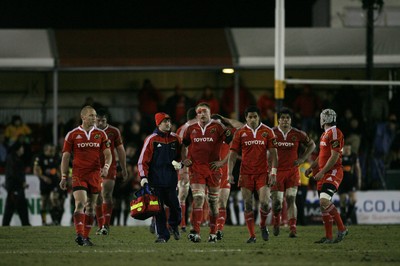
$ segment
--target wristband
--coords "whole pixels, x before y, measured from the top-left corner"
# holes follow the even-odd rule
[[[271,174],[276,175],[277,173],[277,168],[271,168]]]
[[[105,168],[108,170],[110,167],[110,165],[109,164],[105,164],[104,167]]]

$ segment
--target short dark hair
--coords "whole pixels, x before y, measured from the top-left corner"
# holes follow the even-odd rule
[[[279,111],[278,111],[277,115],[278,119],[282,116],[280,115],[286,114],[290,116],[290,118],[293,118],[293,113],[289,108],[285,107],[284,107]]]
[[[254,106],[250,106],[245,109],[244,114],[245,118],[247,117],[248,113],[252,112],[256,112],[260,117],[260,111],[258,107],[253,105]]]
[[[107,119],[109,118],[109,114],[107,110],[104,108],[99,108],[96,113],[97,113],[97,116],[106,117]]]
[[[204,102],[200,102],[199,105],[198,103],[195,109],[195,110],[199,107],[208,107],[206,108],[210,109],[210,105],[208,103]]]

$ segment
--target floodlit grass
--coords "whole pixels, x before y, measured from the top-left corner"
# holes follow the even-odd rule
[[[67,265],[71,266],[110,265],[204,265],[314,265],[400,265],[400,225],[376,226],[353,226],[349,227],[350,232],[343,242],[336,244],[313,244],[324,235],[322,224],[319,226],[298,226],[298,236],[295,240],[288,238],[288,228],[281,228],[281,234],[277,238],[271,234],[269,242],[262,241],[259,230],[256,244],[245,244],[248,237],[246,228],[242,226],[227,226],[224,231],[225,235],[223,240],[215,244],[207,243],[208,233],[208,228],[202,227],[202,235],[203,241],[199,243],[193,243],[187,240],[186,234],[182,235],[182,239],[178,241],[171,238],[169,242],[164,244],[154,243],[155,236],[149,233],[148,226],[112,227],[110,236],[97,236],[93,230],[90,237],[96,246],[90,247],[77,246],[74,241],[75,236],[73,227],[0,227],[0,265],[27,265],[31,266],[42,265]]]

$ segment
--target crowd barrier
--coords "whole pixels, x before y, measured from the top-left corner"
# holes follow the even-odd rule
[[[356,215],[358,224],[400,224],[400,191],[392,191],[363,191],[357,192],[357,196]],[[26,190],[26,195],[28,202],[28,209],[31,226],[41,226],[40,203],[40,194],[38,177],[33,175],[27,175],[27,182],[29,186]],[[321,214],[319,208],[319,200],[316,192],[312,191],[308,191],[305,210],[305,214],[308,224],[321,224]],[[7,194],[4,188],[5,179],[4,175],[0,175],[0,222],[2,222]],[[66,198],[64,205],[65,210],[62,221],[62,225],[67,226],[71,225],[71,211],[70,198]],[[149,225],[151,220],[141,221],[129,217],[127,223],[128,226],[143,225]],[[16,226],[21,224],[18,216],[15,212],[10,224]],[[239,194],[239,200],[241,203],[240,224],[243,224],[243,205],[240,193]],[[231,202],[230,205],[232,221],[235,225],[237,222],[233,214],[233,207]],[[338,196],[336,194],[333,199],[334,203],[338,206],[339,202]],[[50,216],[48,216],[46,221],[51,222]]]

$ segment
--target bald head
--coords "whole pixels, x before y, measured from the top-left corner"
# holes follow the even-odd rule
[[[87,105],[88,106],[84,106],[81,110],[81,116],[86,116],[90,110],[91,111],[95,109],[91,106]]]

